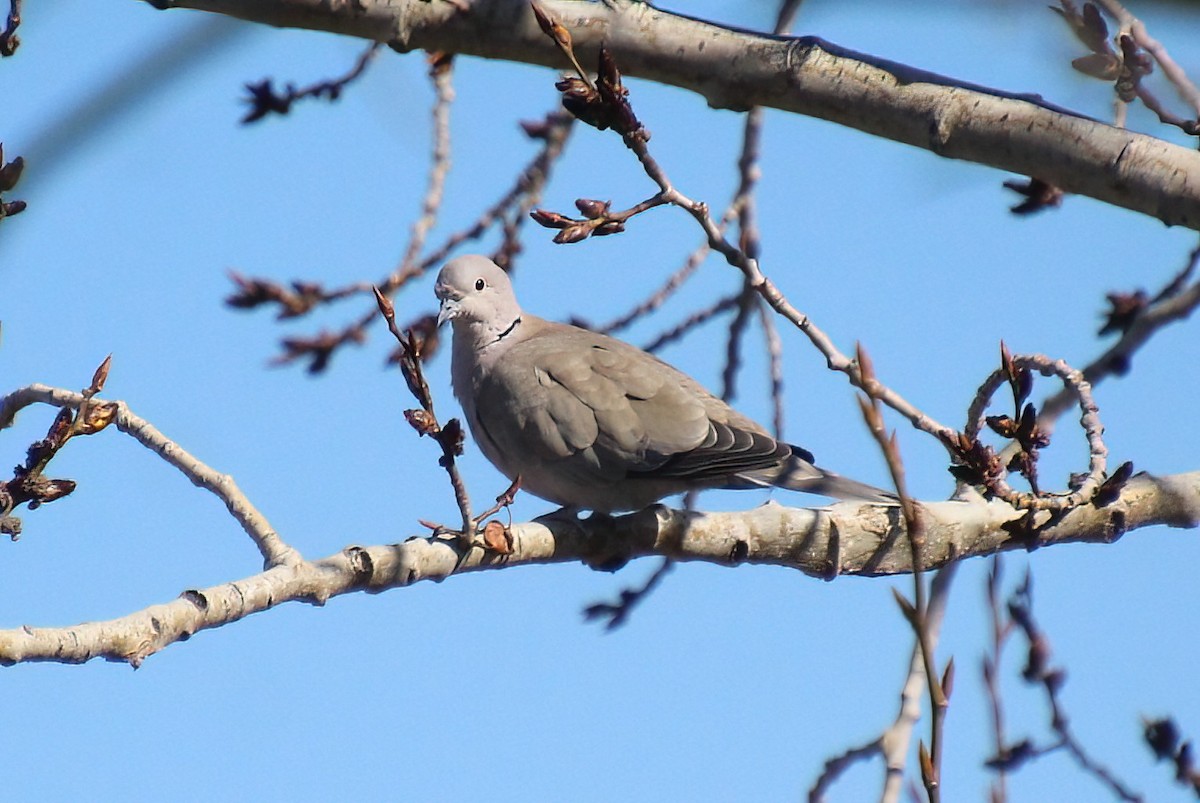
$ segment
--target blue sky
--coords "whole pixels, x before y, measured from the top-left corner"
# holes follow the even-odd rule
[[[680,565],[619,633],[582,623],[580,609],[644,578],[655,564],[641,561],[613,576],[570,565],[486,573],[313,607],[291,604],[170,647],[135,672],[119,664],[15,666],[2,672],[5,788],[12,799],[179,799],[796,800],[829,756],[873,737],[894,716],[911,640],[889,588],[911,589],[910,579],[822,582],[779,568]],[[17,193],[30,209],[0,224],[0,392],[36,382],[81,389],[106,353],[115,355],[107,390],[216,469],[232,474],[287,541],[314,559],[353,543],[392,543],[419,531],[417,518],[454,521],[455,507],[429,440],[417,440],[400,413],[412,404],[398,375],[381,367],[391,345],[378,326],[365,346],[343,351],[323,377],[267,366],[280,336],[339,326],[366,308],[357,298],[290,326],[223,307],[228,271],[336,284],[385,275],[402,255],[426,177],[431,96],[421,55],[386,52],[338,104],[304,103],[288,117],[240,127],[242,84],[266,77],[303,84],[347,70],[363,45],[330,35],[269,29],[136,4],[68,1],[26,7],[20,51],[0,64],[5,100],[0,142],[30,161]],[[846,351],[863,341],[881,378],[940,420],[959,426],[976,385],[997,363],[998,342],[1084,364],[1107,344],[1096,337],[1105,291],[1162,286],[1182,265],[1196,235],[1080,197],[1053,213],[1016,220],[1000,174],[813,120],[768,113],[760,201],[764,271]],[[259,570],[259,555],[221,506],[137,444],[113,431],[71,444],[52,466],[80,483],[75,494],[26,516],[23,539],[0,545],[0,627],[64,625],[114,617]],[[1187,799],[1141,743],[1139,717],[1174,714],[1187,734],[1200,734],[1200,698],[1195,694],[1196,535],[1157,527],[1108,546],[1067,546],[1005,557],[1008,586],[1033,567],[1036,613],[1069,677],[1062,697],[1083,744],[1149,799]],[[1009,91],[1029,91],[1101,119],[1111,114],[1105,87],[1068,69],[1077,48],[1043,3],[842,4],[809,0],[797,28],[852,48]],[[686,214],[659,208],[633,221],[625,234],[562,248],[531,227],[516,282],[524,306],[547,317],[614,318],[655,288],[699,240]],[[555,106],[552,72],[460,58],[447,203],[431,242],[467,224],[503,191],[534,150],[515,125]],[[1200,426],[1191,411],[1200,350],[1187,323],[1162,333],[1134,361],[1134,374],[1096,389],[1113,459],[1159,474],[1196,469]],[[631,97],[664,167],[682,191],[718,206],[733,192],[741,118],[680,91],[630,80]],[[990,734],[978,664],[986,645],[985,560],[960,567],[938,656],[958,663],[944,772],[953,799],[983,799]],[[887,475],[847,386],[796,332],[785,330],[787,434],[836,471],[882,485]],[[545,207],[569,212],[577,196],[629,205],[654,191],[615,136],[579,128],[546,194]],[[1103,789],[1056,753],[1011,778],[1012,799],[1103,799]],[[714,259],[660,313],[626,333],[641,344],[739,284],[737,272]],[[128,102],[70,128],[60,124],[141,59],[200,29],[201,58],[143,65]],[[1021,648],[1013,642],[1004,669],[1010,735],[1049,739],[1039,693],[1020,684]],[[900,427],[912,488],[922,498],[943,498],[953,490],[939,446]],[[662,353],[713,388],[718,386],[727,318]],[[1136,9],[1181,63],[1200,76],[1194,15],[1149,4]],[[752,330],[737,406],[769,420],[765,361]],[[772,24],[773,4],[698,2],[686,12],[762,29]],[[54,412],[30,408],[0,439],[9,466],[46,430]],[[1087,457],[1080,433],[1064,424],[1043,468],[1058,484]],[[477,500],[503,490],[502,478],[469,446],[462,467]],[[881,774],[875,765],[854,769],[829,799],[872,798]],[[433,309],[432,276],[396,298],[401,319]],[[443,415],[456,414],[445,354],[428,371]],[[704,508],[745,509],[768,497],[754,493],[704,495]],[[547,511],[550,505],[525,495],[513,508],[519,521]],[[1130,125],[1171,137],[1138,109]],[[777,502],[802,505],[814,500],[778,493]]]

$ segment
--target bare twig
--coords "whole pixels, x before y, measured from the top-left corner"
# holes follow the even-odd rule
[[[737,396],[736,378],[741,366],[741,347],[743,336],[755,309],[761,304],[761,300],[748,285],[743,283],[743,288],[737,299],[737,312],[730,324],[727,338],[725,367],[722,372],[722,389],[721,398],[730,402]]]
[[[1137,98],[1164,123],[1175,126],[1192,136],[1200,132],[1200,90],[1190,80],[1182,68],[1173,61],[1162,44],[1150,36],[1143,23],[1131,14],[1116,0],[1096,0],[1097,6],[1088,1],[1080,10],[1072,0],[1061,0],[1060,7],[1050,7],[1065,19],[1078,39],[1093,52],[1086,56],[1075,59],[1072,64],[1077,70],[1093,77],[1114,83],[1116,125],[1124,126],[1127,105]],[[1146,85],[1143,79],[1151,73],[1155,62],[1183,100],[1191,109],[1192,119],[1185,119],[1172,112]],[[1106,23],[1098,10],[1098,5],[1118,23],[1118,33],[1112,38],[1118,47],[1111,47]]]
[[[999,593],[1001,576],[1002,560],[1000,554],[993,557],[986,585],[987,604],[990,617],[990,651],[983,657],[982,670],[993,728],[995,755],[1000,756],[1009,748],[1005,733],[1005,716],[999,674],[1003,650],[1013,626],[1012,621],[1003,616]],[[1007,799],[1007,766],[1002,763],[994,768],[996,775],[991,787],[990,803],[1004,803]]]
[[[19,156],[6,163],[4,159],[2,142],[0,144],[0,195],[14,188],[23,173],[24,167],[24,158]],[[21,200],[4,201],[0,198],[0,219],[18,214],[24,211],[27,205],[25,201]]]
[[[782,386],[782,343],[771,317],[749,287],[745,286],[738,299],[738,313],[730,327],[722,398],[728,401],[735,395],[735,378],[740,362],[740,344],[752,310],[759,313],[769,351],[772,394],[775,409],[774,430],[776,437],[782,437],[783,421]],[[761,108],[756,107],[748,112],[744,129],[742,154],[738,163],[739,185],[720,224],[722,231],[734,217],[738,220],[743,248],[757,254],[759,237],[754,217],[754,190],[761,173],[758,166],[759,148],[763,115]],[[709,251],[707,244],[703,244],[691,253],[682,267],[670,276],[664,285],[630,312],[600,330],[608,333],[623,328],[638,318],[659,307],[695,270]],[[650,593],[673,564],[667,559],[641,589],[624,589],[617,604],[603,603],[591,606],[586,613],[589,618],[608,617],[609,630],[624,623],[632,609]],[[799,6],[799,0],[783,0],[775,32],[783,32],[789,26]],[[535,13],[545,31],[570,43],[569,33],[558,32],[543,11],[535,6]],[[608,204],[587,206],[581,201],[576,202],[581,212],[608,212]],[[679,331],[680,335],[701,321],[697,320]],[[607,233],[617,233],[621,227],[612,227]],[[690,509],[692,500],[690,494],[685,505]],[[569,45],[565,51],[575,61]],[[618,219],[621,224],[631,215]]]
[[[137,416],[122,401],[111,401],[112,422],[117,428],[160,456],[186,476],[192,483],[209,491],[219,498],[257,546],[267,567],[294,566],[302,560],[300,553],[284,542],[262,514],[241,491],[231,476],[219,473],[196,458],[143,419]],[[86,410],[92,403],[86,394],[34,384],[0,397],[0,429],[10,425],[17,411],[34,403],[43,403],[62,408],[71,408],[77,411],[76,418],[87,418]]]
[[[436,524],[420,522],[433,529],[435,536],[454,533],[464,551],[474,546],[480,546],[506,554],[512,549],[507,527],[503,528],[503,539],[486,533],[482,542],[477,538],[484,520],[510,505],[521,484],[519,475],[504,492],[497,496],[495,505],[479,515],[473,515],[468,492],[458,469],[456,458],[462,454],[465,435],[459,419],[451,419],[443,426],[438,421],[431,392],[423,373],[423,342],[412,329],[406,335],[397,327],[393,303],[376,289],[375,294],[379,311],[400,348],[398,361],[408,388],[421,406],[420,410],[411,409],[404,412],[405,418],[418,434],[431,437],[440,447],[442,454],[438,462],[448,475],[461,516],[461,529],[455,530]]]
[[[721,299],[708,307],[692,313],[681,323],[662,333],[652,341],[643,347],[644,351],[655,352],[668,344],[678,340],[691,330],[718,315],[738,305],[741,294],[740,292]]]
[[[321,304],[361,293],[373,293],[375,287],[389,297],[442,262],[462,244],[480,237],[497,224],[504,228],[507,243],[540,197],[552,167],[561,154],[572,126],[572,117],[562,113],[551,113],[543,121],[522,124],[527,135],[544,143],[538,152],[519,174],[512,187],[470,225],[449,235],[439,246],[419,261],[408,265],[403,262],[375,285],[362,281],[329,292],[314,283],[293,282],[294,293],[269,280],[239,278],[239,291],[225,300],[231,306],[249,308],[265,303],[278,303],[281,307],[280,318],[303,314]],[[301,359],[308,360],[310,372],[320,372],[327,367],[334,353],[344,345],[364,343],[367,329],[379,316],[373,304],[372,309],[339,331],[322,333],[314,337],[296,337],[283,339],[284,352],[271,362],[285,364]],[[427,211],[421,221],[431,221],[427,210],[437,202],[432,200],[435,186],[439,195],[444,167],[439,167],[437,154],[445,150],[445,143],[439,144],[438,127],[446,100],[440,96],[435,102],[434,162],[424,205]],[[419,223],[414,226],[414,237],[424,236],[430,223]],[[436,84],[449,78],[435,73],[433,77]]]
[[[776,439],[783,439],[785,418],[784,414],[783,345],[774,319],[765,305],[760,304],[757,308],[768,352],[771,395],[773,406],[773,433]]]
[[[821,803],[836,781],[855,764],[883,755],[883,737],[882,735],[862,745],[846,749],[845,751],[825,761],[822,771],[809,790],[807,797],[809,803]]]
[[[928,685],[923,652],[919,644],[915,643],[900,696],[900,706],[895,719],[887,729],[877,738],[826,761],[823,771],[809,790],[808,800],[813,803],[823,800],[825,794],[842,774],[855,763],[880,755],[884,760],[884,779],[880,797],[881,803],[896,803],[900,797],[911,734],[921,715],[921,698]],[[934,576],[930,589],[926,623],[931,651],[936,645],[957,563],[950,563]]]
[[[917,428],[934,435],[949,447],[956,435],[952,429],[936,421],[915,407],[898,394],[886,387],[864,387],[862,377],[855,363],[835,347],[831,339],[812,322],[810,318],[792,306],[778,289],[759,269],[757,261],[750,258],[723,237],[716,223],[709,214],[707,204],[692,200],[675,189],[643,143],[635,141],[632,147],[647,173],[663,190],[663,194],[670,202],[691,214],[707,235],[710,247],[721,253],[730,264],[742,271],[749,285],[757,291],[775,311],[794,324],[826,358],[828,367],[845,374],[853,384],[902,414]]]
[[[353,68],[347,73],[339,78],[321,81],[306,87],[298,89],[290,82],[282,94],[275,92],[270,77],[259,82],[244,85],[250,95],[245,99],[251,108],[241,120],[243,124],[253,123],[271,114],[287,115],[295,102],[309,98],[317,98],[324,97],[331,101],[337,100],[348,85],[360,77],[377,54],[382,43],[372,42],[357,59]]]
[[[616,602],[602,602],[589,605],[583,612],[586,621],[605,620],[605,630],[612,631],[626,624],[634,609],[648,597],[675,566],[675,561],[665,557],[640,587],[622,589]]]
[[[105,386],[111,364],[111,354],[96,369],[90,384],[81,393],[82,400],[77,410],[67,407],[62,407],[50,427],[46,437],[29,446],[25,463],[16,467],[12,479],[0,484],[0,532],[17,541],[22,529],[21,519],[11,515],[16,507],[27,503],[29,511],[68,495],[76,489],[76,483],[72,480],[47,478],[44,473],[52,460],[70,439],[78,435],[90,435],[102,432],[113,420],[118,408],[113,403],[100,401],[95,398]]]
[[[1022,509],[1059,511],[1090,501],[1106,480],[1107,453],[1097,407],[1091,395],[1090,385],[1081,373],[1060,360],[1052,360],[1042,355],[1010,355],[1002,343],[1002,365],[982,383],[970,405],[957,457],[961,464],[954,472],[959,479],[985,486],[989,492]],[[1081,412],[1080,420],[1089,448],[1088,472],[1071,492],[1059,495],[1049,495],[1038,492],[1034,483],[1035,493],[1020,493],[1013,490],[1004,479],[1004,466],[994,454],[977,439],[986,423],[1006,437],[1022,438],[1022,452],[1030,452],[1033,443],[1044,445],[1049,437],[1038,428],[1036,412],[1027,404],[1018,421],[985,418],[984,414],[996,390],[1004,383],[1012,384],[1018,407],[1023,404],[1030,387],[1029,371],[1036,371],[1045,376],[1057,375],[1077,402]]]
[[[421,345],[410,331],[406,337],[396,325],[393,302],[376,289],[375,294],[380,313],[386,321],[389,330],[401,347],[400,366],[408,388],[421,406],[421,410],[405,410],[405,417],[419,435],[428,435],[437,442],[442,452],[439,463],[447,472],[462,518],[458,537],[464,548],[474,545],[476,529],[468,493],[457,466],[456,459],[462,452],[464,434],[460,421],[452,418],[444,427],[438,422],[430,389],[423,375]]]
[[[421,217],[411,226],[409,242],[400,264],[399,272],[411,272],[423,248],[429,232],[435,224],[442,202],[446,177],[449,171],[451,158],[450,107],[454,99],[453,76],[453,58],[450,54],[436,53],[429,56],[430,75],[435,91],[435,101],[432,115],[433,127],[433,149],[426,191],[423,199]]]
[[[247,277],[231,269],[227,274],[237,288],[236,292],[226,297],[225,302],[228,306],[239,309],[251,309],[261,305],[272,304],[278,306],[277,320],[285,320],[303,316],[317,306],[363,292],[368,287],[361,282],[338,288],[327,290],[318,282],[294,281],[287,287],[275,281],[256,277]]]
[[[1121,337],[1082,370],[1083,377],[1093,386],[1111,376],[1122,376],[1129,371],[1133,356],[1161,329],[1167,325],[1188,318],[1200,304],[1200,281],[1189,283],[1200,259],[1200,245],[1191,252],[1183,269],[1148,302],[1139,305],[1121,318],[1117,309],[1108,316],[1104,331],[1120,330]],[[1037,424],[1047,432],[1052,431],[1054,420],[1073,404],[1075,397],[1068,387],[1044,400]],[[1139,291],[1132,296],[1148,297],[1144,291]]]
[[[1200,770],[1196,766],[1191,740],[1183,739],[1178,726],[1171,717],[1154,720],[1145,720],[1144,725],[1144,738],[1158,761],[1167,760],[1174,765],[1176,781],[1183,786],[1189,786],[1196,795],[1200,797]]]
[[[1140,48],[1149,53],[1178,93],[1180,97],[1191,109],[1194,117],[1200,116],[1200,89],[1188,77],[1183,69],[1172,59],[1164,46],[1150,35],[1143,22],[1133,15],[1117,0],[1094,0],[1108,13],[1117,20],[1121,34],[1128,34]],[[1192,128],[1188,133],[1196,134],[1195,120],[1191,121]]]
[[[760,234],[757,223],[755,191],[762,172],[759,166],[760,144],[764,113],[762,107],[754,107],[747,113],[743,129],[742,146],[738,161],[739,184],[727,213],[735,214],[738,223],[739,249],[750,258],[756,259],[761,249]],[[740,353],[744,333],[753,313],[759,309],[762,302],[749,283],[744,280],[737,314],[731,323],[727,341],[725,367],[722,374],[722,398],[728,401],[736,397],[736,377],[741,364]],[[787,26],[798,7],[798,3],[786,3],[781,7],[777,23],[776,34],[781,32],[780,26]]]
[[[1028,643],[1028,656],[1021,676],[1027,683],[1039,685],[1045,693],[1050,712],[1050,726],[1057,738],[1055,742],[1040,748],[1027,739],[1012,745],[1002,746],[997,755],[986,763],[994,770],[1012,770],[1024,763],[1061,749],[1066,751],[1082,769],[1107,787],[1112,794],[1129,803],[1139,803],[1143,798],[1120,781],[1112,772],[1088,755],[1070,728],[1069,720],[1058,696],[1066,681],[1065,670],[1050,665],[1051,650],[1048,638],[1035,622],[1032,611],[1032,575],[1027,571],[1025,579],[1008,601],[1007,608],[1011,624],[1004,627],[1013,627],[1024,634]]]
[[[803,0],[782,0],[773,30],[777,34],[785,34],[792,28],[795,18],[798,13]]]
[[[6,57],[13,56],[20,44],[20,40],[16,33],[21,21],[21,10],[22,0],[9,0],[9,9],[4,30],[0,32],[0,57]]]
[[[860,395],[859,400],[863,418],[885,458],[902,510],[906,532],[912,554],[914,590],[912,603],[893,589],[897,601],[915,635],[922,660],[931,709],[930,745],[927,752],[923,743],[918,746],[921,776],[928,800],[935,803],[941,799],[941,770],[943,726],[953,674],[953,659],[948,663],[943,673],[938,673],[934,651],[934,640],[930,635],[928,607],[923,574],[923,552],[925,544],[925,523],[919,507],[908,494],[904,468],[895,432],[887,433],[878,399]],[[870,386],[878,386],[870,358],[860,344],[856,357],[862,375]]]
[[[692,251],[682,266],[669,276],[662,286],[627,313],[602,326],[597,327],[596,331],[608,334],[613,334],[626,328],[635,321],[660,307],[696,270],[702,263],[709,250],[706,243]]]
[[[575,206],[585,217],[574,218],[553,211],[538,209],[532,211],[530,217],[541,226],[559,230],[552,240],[557,244],[578,243],[590,237],[616,234],[625,230],[625,224],[630,218],[667,203],[660,195],[656,194],[622,211],[611,211],[611,202],[592,199],[576,199]]]
[[[654,197],[683,209],[691,214],[704,231],[710,247],[722,254],[730,264],[742,271],[747,284],[760,294],[772,308],[799,328],[824,355],[830,368],[845,373],[853,384],[904,415],[916,428],[934,434],[953,455],[958,441],[958,433],[928,416],[890,389],[881,386],[865,387],[856,365],[836,348],[826,334],[818,329],[807,316],[795,309],[761,271],[757,261],[725,239],[722,227],[710,216],[707,204],[692,200],[673,186],[663,169],[650,153],[647,144],[650,135],[639,122],[630,105],[616,66],[608,52],[600,48],[600,74],[606,78],[592,90],[579,84],[559,85],[565,94],[564,105],[584,122],[602,129],[611,127],[621,135],[625,144],[637,157],[648,177],[661,189]]]

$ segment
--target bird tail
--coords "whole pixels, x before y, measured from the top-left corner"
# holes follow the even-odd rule
[[[810,465],[818,474],[814,476],[793,478],[789,475],[782,476],[773,484],[784,488],[827,496],[843,500],[864,501],[891,504],[899,503],[898,497],[893,493],[884,490]]]
[[[844,500],[865,501],[889,504],[898,504],[898,497],[893,493],[822,469],[794,452],[777,468],[767,471],[748,472],[738,475],[739,479],[750,484],[762,486],[774,486],[791,490],[817,494]],[[793,447],[796,453],[804,450]]]

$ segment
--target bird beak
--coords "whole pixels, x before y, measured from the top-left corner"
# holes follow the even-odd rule
[[[461,311],[461,300],[452,296],[447,292],[444,294],[439,286],[437,294],[441,300],[437,320],[438,327],[458,316]]]

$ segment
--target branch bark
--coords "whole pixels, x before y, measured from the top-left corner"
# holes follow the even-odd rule
[[[788,37],[741,30],[667,12],[633,0],[542,0],[541,6],[571,30],[575,50],[589,64],[603,40],[626,74],[687,89],[702,95],[712,107],[743,111],[758,105],[820,118],[950,157],[1038,178],[1065,190],[1158,218],[1166,223],[1200,230],[1200,153],[1157,138],[1110,126],[1045,102],[1040,96],[989,89],[841,47],[815,37]],[[400,52],[420,48],[562,68],[562,55],[537,26],[526,0],[436,0],[358,0],[351,4],[321,0],[147,0],[159,8],[187,7],[277,26],[322,30],[386,42]]]
[[[323,605],[329,598],[354,591],[378,592],[457,574],[520,565],[580,561],[600,570],[615,570],[630,559],[651,555],[726,565],[746,563],[786,566],[825,580],[842,575],[873,576],[906,573],[912,568],[909,540],[903,535],[899,508],[845,503],[817,510],[786,508],[772,502],[753,510],[733,513],[700,513],[657,506],[618,518],[598,516],[582,521],[554,515],[512,527],[513,554],[499,556],[476,547],[463,556],[448,541],[417,537],[395,545],[352,546],[323,559],[280,564],[243,580],[185,592],[177,599],[113,620],[59,628],[25,627],[0,631],[0,665],[31,661],[83,662],[97,657],[139,665],[148,656],[177,641],[293,600]],[[1132,479],[1114,502],[1100,509],[1087,504],[1060,515],[1038,512],[1033,531],[1026,525],[1027,515],[999,501],[949,501],[923,504],[927,529],[922,568],[935,568],[963,558],[1071,542],[1110,543],[1132,530],[1156,524],[1193,528],[1200,524],[1200,471],[1158,478],[1143,474]]]

